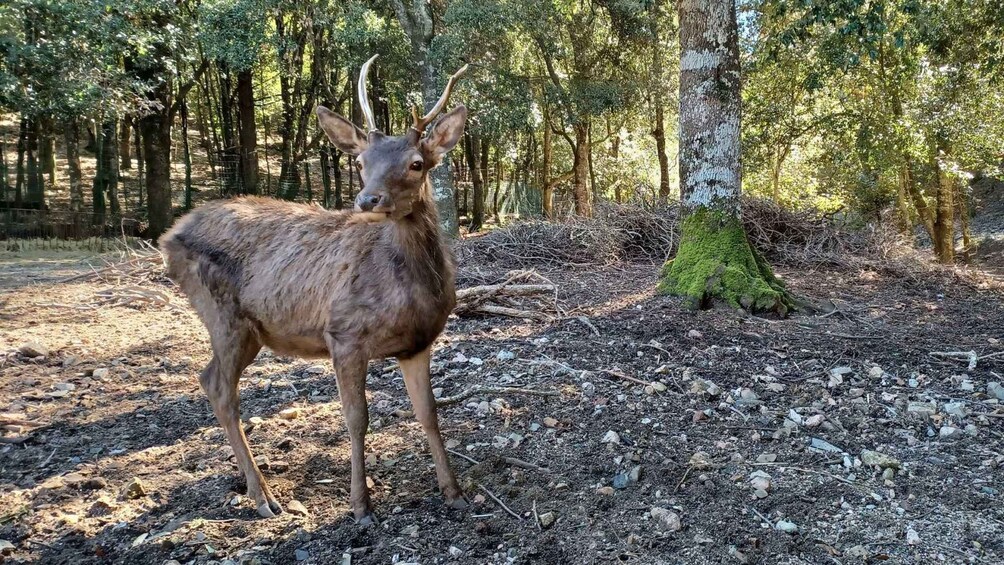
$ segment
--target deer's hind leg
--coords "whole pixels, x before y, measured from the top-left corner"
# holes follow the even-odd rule
[[[282,507],[275,498],[255,462],[239,419],[239,380],[242,372],[255,358],[262,345],[252,330],[248,322],[239,318],[234,310],[219,306],[202,312],[206,314],[214,355],[212,360],[200,376],[200,382],[208,397],[217,419],[224,431],[233,450],[236,461],[246,479],[248,496],[255,501],[259,515],[268,518],[282,512]]]

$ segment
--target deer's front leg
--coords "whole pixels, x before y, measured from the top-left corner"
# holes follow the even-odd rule
[[[427,349],[410,359],[399,359],[407,390],[413,405],[416,418],[422,426],[427,436],[431,453],[435,466],[439,486],[450,506],[454,508],[461,509],[468,506],[449,462],[440,432],[435,400],[430,381],[430,372],[431,350]]]
[[[365,458],[365,436],[368,426],[368,409],[365,395],[366,361],[357,359],[348,360],[334,359],[338,391],[351,444],[351,472],[350,505],[357,523],[364,525],[374,524],[376,520],[371,511],[370,500],[366,481]]]

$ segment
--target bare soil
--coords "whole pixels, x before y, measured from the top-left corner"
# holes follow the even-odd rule
[[[987,384],[1004,380],[1004,294],[948,272],[903,279],[871,271],[778,270],[794,291],[837,306],[831,313],[768,320],[725,310],[687,311],[678,300],[654,294],[657,266],[641,264],[542,272],[559,286],[562,315],[550,322],[495,317],[451,320],[434,357],[434,385],[450,396],[477,384],[560,392],[560,397],[507,394],[479,395],[440,410],[444,435],[458,454],[452,461],[474,504],[468,512],[451,511],[442,504],[421,429],[409,414],[403,382],[392,361],[372,362],[368,380],[371,426],[367,447],[373,499],[381,524],[367,529],[354,525],[347,510],[349,448],[330,366],[262,353],[241,382],[242,408],[253,452],[269,460],[265,473],[281,502],[301,501],[310,514],[259,519],[196,378],[211,352],[203,327],[174,289],[165,285],[176,306],[89,307],[106,283],[57,281],[88,269],[78,256],[0,257],[0,412],[22,415],[39,426],[8,424],[0,450],[0,541],[0,561],[15,563],[376,563],[981,563],[1004,563],[1004,408]],[[465,282],[488,280],[499,273],[467,264]],[[41,358],[17,350],[35,340],[50,350]],[[970,370],[968,359],[930,353],[973,350],[979,358]],[[866,449],[892,458],[872,467],[873,456]],[[515,465],[504,457],[519,459],[539,468]]]

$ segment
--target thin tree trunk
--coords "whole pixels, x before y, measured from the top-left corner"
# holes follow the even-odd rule
[[[934,242],[935,252],[939,261],[944,264],[953,264],[955,259],[954,238],[955,232],[954,228],[955,216],[954,193],[955,195],[954,179],[948,174],[940,160],[947,157],[950,151],[946,140],[939,135],[935,146],[936,154],[931,161],[936,171],[937,188],[936,195],[936,219],[934,223],[935,238]]]
[[[553,188],[551,171],[553,158],[553,147],[552,134],[549,120],[546,114],[543,123],[543,142],[541,168],[542,184],[542,208],[543,216],[548,219],[553,219],[554,215],[553,208]]]
[[[323,192],[322,199],[322,206],[326,209],[330,207],[331,193],[331,176],[330,171],[329,146],[323,146],[320,151],[320,162],[322,181]]]
[[[19,126],[19,133],[16,147],[17,153],[15,169],[15,195],[14,204],[15,208],[19,208],[23,206],[23,202],[26,179],[25,163],[27,150],[28,136],[28,119],[22,117]]]
[[[83,211],[83,193],[82,176],[79,151],[79,121],[75,118],[67,119],[64,125],[64,137],[65,151],[68,169],[70,205],[70,211],[74,213],[74,222],[77,218],[77,214]]]
[[[137,191],[138,197],[138,207],[143,208],[145,204],[145,166],[144,155],[142,147],[142,141],[140,133],[140,119],[136,118],[133,125],[134,135],[134,152],[137,168],[137,181],[139,188]]]
[[[103,126],[96,123],[95,148],[96,166],[95,175],[92,182],[92,224],[97,226],[104,225],[107,210],[105,194],[105,184],[106,178],[105,169],[106,165],[105,152],[105,144],[106,138],[103,131]]]
[[[180,108],[180,114],[182,131],[183,157],[185,169],[184,211],[191,210],[193,205],[192,168],[192,163],[189,140],[188,125],[188,106],[186,101],[182,101]]]
[[[56,152],[55,148],[54,125],[53,119],[47,116],[38,120],[39,128],[38,151],[41,174],[48,176],[48,182],[44,185],[51,191],[55,190],[57,183]]]
[[[342,209],[343,205],[343,178],[340,163],[342,152],[332,147],[333,156],[332,161],[334,180],[334,209]]]
[[[120,168],[123,170],[128,170],[132,168],[131,147],[131,121],[127,115],[120,120],[119,139],[119,146]]]
[[[121,216],[121,207],[118,190],[119,186],[118,125],[116,120],[112,119],[102,124],[101,133],[103,140],[103,162],[102,166],[103,180],[103,187],[106,194],[110,213],[114,216]]]
[[[484,221],[483,198],[484,184],[481,176],[480,161],[480,137],[469,132],[465,136],[465,154],[466,154],[473,192],[472,198],[473,202],[472,210],[470,216],[469,232],[475,232],[481,229]]]
[[[575,134],[573,169],[573,196],[576,214],[582,216],[589,217],[593,215],[591,192],[589,188],[590,161],[589,128],[588,123],[578,123],[573,127]]]
[[[970,208],[967,188],[962,182],[958,181],[955,184],[957,188],[956,197],[956,206],[958,211],[960,227],[962,233],[963,243],[963,257],[966,264],[971,264],[974,250],[972,244],[972,240],[970,228]]]
[[[45,185],[42,172],[38,160],[38,120],[29,120],[27,129],[26,154],[27,165],[26,170],[26,183],[25,198],[29,207],[35,209],[43,209],[45,205]]]

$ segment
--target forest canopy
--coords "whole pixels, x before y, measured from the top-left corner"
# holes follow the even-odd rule
[[[452,98],[471,109],[466,137],[432,179],[447,231],[474,231],[511,217],[590,215],[605,202],[653,204],[678,199],[679,17],[675,4],[658,0],[437,0],[432,2],[296,0],[123,0],[116,2],[11,0],[0,5],[0,111],[3,115],[2,205],[6,208],[71,212],[97,226],[134,217],[151,237],[163,232],[178,214],[207,198],[257,193],[345,208],[359,188],[352,159],[327,144],[312,111],[319,104],[362,122],[354,87],[362,61],[379,53],[369,86],[379,129],[399,134],[409,126],[411,105],[431,106],[447,77],[466,63],[471,67]],[[884,222],[931,241],[941,261],[953,261],[958,234],[965,235],[973,182],[1000,175],[1004,152],[1004,10],[995,0],[741,0],[737,7],[742,84],[742,188],[747,194],[773,200],[786,207],[836,213],[850,223]]]

